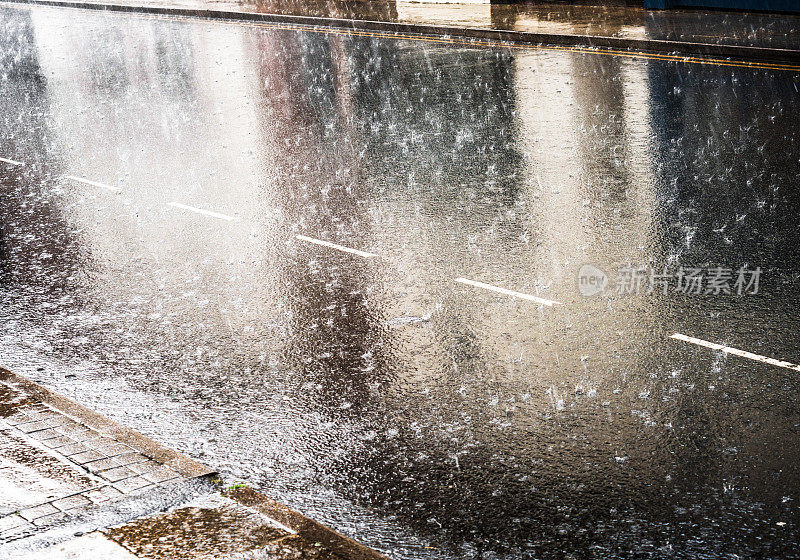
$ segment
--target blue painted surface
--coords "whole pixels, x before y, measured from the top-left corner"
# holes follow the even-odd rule
[[[800,12],[800,0],[644,0],[644,7],[650,9],[666,9],[674,7],[704,7],[730,9],[793,12]]]

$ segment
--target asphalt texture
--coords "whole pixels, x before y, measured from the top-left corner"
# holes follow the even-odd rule
[[[789,558],[798,556],[798,291],[799,70],[730,62],[483,44],[325,29],[187,20],[5,5],[0,10],[0,352],[5,365],[397,559],[617,557],[690,558],[730,556]]]

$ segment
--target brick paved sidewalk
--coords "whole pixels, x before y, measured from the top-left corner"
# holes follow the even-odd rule
[[[124,559],[141,558],[164,559],[214,559],[379,560],[385,557],[247,488],[225,488],[215,471],[10,372],[0,369],[0,559]]]

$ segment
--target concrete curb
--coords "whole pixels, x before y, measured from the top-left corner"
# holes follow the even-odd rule
[[[390,560],[388,557],[353,540],[285,506],[250,488],[245,487],[223,491],[223,495],[243,505],[254,509],[289,528],[308,541],[321,543],[335,553],[350,560]]]
[[[79,8],[99,11],[227,20],[329,27],[350,30],[404,33],[502,41],[531,45],[594,48],[664,54],[675,56],[714,56],[748,61],[787,64],[800,64],[800,50],[717,44],[647,39],[634,39],[613,37],[564,34],[554,34],[446,26],[331,18],[248,12],[110,4],[61,0],[4,0],[10,3],[38,6]]]

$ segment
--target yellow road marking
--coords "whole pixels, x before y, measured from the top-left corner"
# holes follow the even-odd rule
[[[718,66],[790,71],[800,71],[800,65],[742,61],[705,57],[650,53],[638,51],[626,51],[603,47],[516,44],[507,41],[449,37],[445,36],[440,37],[420,34],[411,35],[399,32],[323,27],[313,24],[285,24],[245,20],[215,19],[193,16],[154,14],[121,11],[115,13],[142,18],[212,24],[217,23],[274,30],[284,30],[303,31],[321,34],[378,38],[392,38],[412,41],[472,47],[486,47],[533,50],[543,50],[635,58]],[[58,6],[29,4],[23,6],[30,7],[58,9]],[[0,2],[7,6],[12,4]]]
[[[274,30],[292,30],[334,35],[379,38],[392,38],[413,41],[472,47],[487,47],[532,50],[544,50],[636,58],[711,65],[777,70],[800,71],[800,65],[740,61],[705,57],[649,53],[638,51],[625,51],[602,47],[563,46],[551,45],[517,44],[506,41],[448,37],[440,37],[418,34],[411,35],[392,31],[376,31],[359,29],[325,28],[308,24],[285,24],[250,21],[239,21],[223,19],[217,20],[201,20],[201,18],[178,16],[171,17],[155,16],[160,19],[210,23],[216,22]]]

